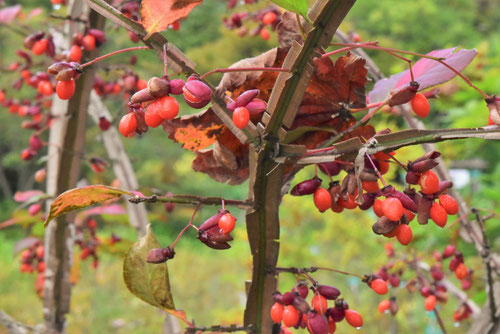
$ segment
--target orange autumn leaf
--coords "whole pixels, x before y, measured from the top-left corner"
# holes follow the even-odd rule
[[[201,4],[203,0],[143,0],[141,4],[140,14],[141,18],[141,22],[147,32],[145,39],[149,38],[153,33],[163,31],[171,24],[178,20],[187,16],[195,6]]]

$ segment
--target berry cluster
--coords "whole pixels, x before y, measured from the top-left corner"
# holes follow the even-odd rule
[[[354,310],[350,309],[348,303],[341,298],[339,300],[340,291],[333,286],[314,284],[310,287],[313,293],[310,303],[306,301],[309,291],[308,284],[303,281],[299,281],[293,289],[283,294],[279,292],[274,292],[273,297],[275,302],[270,311],[271,317],[274,322],[278,324],[282,324],[281,328],[283,333],[291,333],[289,328],[307,328],[311,334],[327,334],[336,332],[336,323],[340,322],[345,319],[350,325],[356,328],[362,327],[363,323],[363,319],[361,315]],[[333,307],[328,307],[328,301],[334,301]]]
[[[228,97],[229,102],[227,105],[228,110],[233,111],[233,121],[236,126],[241,129],[247,126],[251,116],[258,115],[267,109],[267,103],[257,97],[260,91],[257,88],[252,90],[248,90],[239,95],[234,101]]]
[[[388,171],[390,166],[389,161],[394,160],[399,163],[394,156],[395,152],[388,153],[380,152],[366,157],[363,171],[356,175],[352,163],[339,160],[318,165],[319,169],[329,177],[336,176],[344,169],[347,173],[342,182],[332,180],[327,189],[321,187],[322,180],[316,176],[311,179],[301,182],[291,189],[291,195],[298,196],[313,194],[314,203],[320,212],[324,212],[330,209],[335,212],[339,213],[346,209],[354,209],[359,206],[362,211],[371,208],[380,219],[371,227],[375,234],[382,234],[387,237],[395,237],[403,245],[408,245],[414,236],[409,224],[416,216],[419,224],[427,224],[429,218],[442,228],[446,225],[448,215],[454,215],[458,213],[458,206],[454,198],[445,193],[453,184],[449,181],[440,182],[438,177],[431,169],[439,163],[435,160],[440,156],[439,152],[433,151],[403,166],[407,170],[406,179],[408,186],[404,191],[398,191],[391,184],[380,189],[378,181]],[[417,192],[412,185],[419,185],[421,190]],[[363,187],[358,190],[358,177]]]
[[[98,259],[97,250],[100,242],[97,236],[97,221],[92,218],[87,218],[82,225],[76,227],[75,243],[80,247],[81,251],[80,256],[81,260],[85,260],[89,257],[93,257],[93,262],[92,264],[94,268],[98,268]],[[113,243],[119,241],[115,239]]]
[[[43,294],[44,285],[45,277],[44,247],[40,241],[37,241],[28,248],[22,251],[21,256],[21,264],[20,269],[21,273],[32,273],[36,270],[37,273],[35,281],[35,289],[38,295],[42,298]]]
[[[230,18],[223,18],[223,22],[227,29],[235,30],[240,37],[244,37],[248,34],[253,37],[259,35],[264,40],[268,40],[270,37],[270,31],[275,31],[277,26],[281,21],[281,11],[274,6],[270,6],[254,13],[250,13],[247,11],[233,13]],[[257,25],[250,30],[247,26],[244,26],[244,21],[257,23]]]

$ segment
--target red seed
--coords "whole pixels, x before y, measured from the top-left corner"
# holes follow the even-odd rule
[[[263,27],[260,31],[260,35],[263,40],[269,40],[270,36],[270,34],[268,30],[264,28]]]
[[[380,199],[376,199],[374,202],[373,206],[373,210],[375,214],[379,217],[385,216],[382,208],[383,204],[384,201]]]
[[[388,288],[387,284],[384,280],[380,279],[376,279],[372,281],[370,285],[373,290],[378,294],[383,295],[387,293],[388,292]]]
[[[433,221],[439,226],[443,228],[446,225],[447,221],[447,213],[445,209],[438,203],[434,202],[430,210],[430,216]]]
[[[63,100],[67,100],[71,98],[73,95],[75,91],[76,86],[74,80],[69,80],[67,81],[58,81],[57,85],[56,86],[56,92],[59,98]]]
[[[264,25],[268,25],[272,23],[276,20],[277,15],[274,12],[270,11],[271,12],[267,12],[262,18],[262,22]]]
[[[430,109],[430,105],[427,99],[424,95],[418,93],[412,98],[411,103],[411,105],[413,110],[419,117],[424,118],[429,114]]]
[[[421,186],[422,192],[423,193],[428,195],[433,194],[438,191],[439,187],[439,179],[433,171],[429,170],[421,174],[421,176],[419,180],[419,185]]]
[[[382,300],[378,305],[378,310],[380,313],[384,313],[389,309],[390,305],[390,301],[388,300]]]
[[[122,135],[126,137],[134,133],[137,127],[137,120],[135,114],[131,113],[128,113],[122,117],[119,123],[119,130]]]
[[[464,263],[460,263],[455,270],[455,275],[457,278],[458,279],[463,279],[467,276],[468,270]]]
[[[434,310],[436,303],[436,298],[434,295],[430,295],[426,297],[424,306],[427,311],[431,311]]]
[[[311,303],[312,308],[315,310],[320,314],[324,314],[326,311],[328,306],[327,303],[327,299],[319,294],[315,294],[312,298]]]
[[[272,320],[276,323],[281,323],[281,322],[283,318],[283,314],[284,308],[282,304],[276,302],[272,307],[270,312]]]
[[[395,221],[399,221],[403,215],[404,211],[403,212],[403,207],[401,201],[398,199],[393,197],[389,197],[384,200],[382,204],[382,210],[385,216],[390,220]]]
[[[219,227],[223,232],[227,234],[231,232],[234,228],[235,226],[236,218],[229,213],[225,213],[227,214],[222,215],[218,222]]]
[[[236,127],[240,129],[242,129],[246,127],[250,119],[250,115],[248,109],[244,107],[239,107],[234,110],[233,115],[233,121]]]
[[[95,49],[96,45],[96,40],[94,36],[90,35],[87,35],[83,37],[82,42],[83,47],[88,51],[92,51]]]
[[[411,241],[413,237],[412,231],[409,225],[404,224],[400,224],[397,228],[396,236],[399,242],[403,245],[408,245]]]
[[[73,45],[70,49],[69,54],[69,58],[73,61],[79,63],[82,57],[82,52],[81,47],[77,45]]]
[[[46,39],[40,39],[42,40],[36,41],[33,45],[32,50],[33,54],[37,55],[41,55],[42,54],[46,51],[48,44],[48,40]]]
[[[345,318],[348,323],[352,326],[356,328],[362,327],[363,323],[363,320],[361,315],[357,312],[353,310],[347,309],[349,310],[345,310]]]
[[[154,128],[159,126],[163,122],[163,118],[159,115],[156,108],[149,108],[149,106],[146,110],[144,117],[145,121],[147,125]]]
[[[446,211],[449,215],[454,215],[458,213],[459,209],[458,205],[456,201],[452,196],[446,194],[443,194],[439,195],[439,203]]]
[[[284,325],[288,327],[292,327],[296,326],[299,322],[300,318],[299,317],[299,313],[295,307],[291,305],[289,305],[284,308],[282,320]]]
[[[325,189],[320,187],[314,193],[314,203],[320,212],[323,212],[327,210],[331,207],[332,201],[330,193]]]
[[[169,120],[174,118],[178,115],[179,109],[179,105],[176,99],[170,96],[165,96],[158,99],[153,102],[147,109],[154,105],[157,110],[158,115],[165,120]]]

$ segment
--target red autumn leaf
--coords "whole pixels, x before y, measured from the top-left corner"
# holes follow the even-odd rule
[[[187,16],[195,6],[201,4],[203,0],[143,0],[141,3],[140,16],[141,14],[141,22],[148,34],[147,34],[146,39],[155,32],[159,32],[165,30],[171,24],[178,20]]]
[[[63,214],[97,204],[105,202],[112,199],[117,199],[124,195],[132,195],[132,193],[130,192],[102,185],[92,185],[66,191],[58,196],[51,205],[49,215],[45,222],[45,227],[53,219]]]
[[[419,82],[419,90],[440,84],[450,80],[456,76],[456,73],[440,63],[432,59],[422,58],[413,65],[412,69],[415,81]],[[411,76],[409,70],[393,75],[389,78],[380,80],[376,83],[373,89],[369,94],[369,101],[372,103],[385,100],[391,91],[407,84],[411,81]],[[444,62],[460,72],[470,63],[477,54],[475,49],[469,50],[463,49],[455,52],[456,48],[448,48],[450,49],[437,50],[431,51],[426,55],[439,58],[445,58]]]
[[[14,5],[16,6],[12,6],[4,8],[0,10],[0,23],[4,24],[8,24],[12,22],[21,11],[21,5]]]

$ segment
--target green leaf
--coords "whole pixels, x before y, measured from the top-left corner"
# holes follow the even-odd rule
[[[92,185],[66,191],[58,196],[51,205],[49,215],[44,224],[45,228],[51,220],[61,215],[75,210],[84,208],[92,205],[99,204],[112,199],[117,199],[124,195],[134,195],[130,192],[115,188],[103,185]]]
[[[175,309],[170,287],[167,265],[166,263],[154,264],[146,262],[146,258],[150,250],[156,248],[161,248],[161,246],[155,237],[149,225],[148,227],[147,234],[136,242],[129,250],[124,260],[123,271],[124,280],[128,289],[133,294],[144,301],[154,306],[164,309],[170,310]]]
[[[287,10],[291,11],[300,15],[309,23],[312,23],[309,18],[308,15],[308,0],[270,0],[270,1]]]

